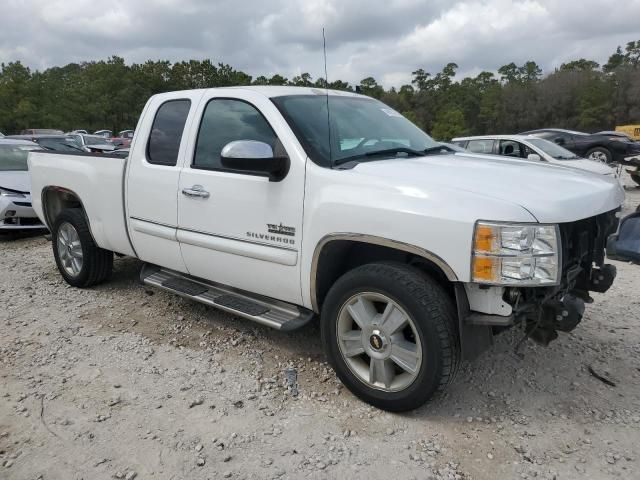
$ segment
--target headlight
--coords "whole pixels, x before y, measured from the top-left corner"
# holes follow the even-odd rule
[[[502,285],[538,286],[559,284],[561,271],[560,260],[560,237],[558,225],[522,224],[507,224],[478,222],[475,227],[472,257],[472,281],[478,283]]]
[[[5,197],[24,198],[25,198],[25,195],[21,194],[21,193],[8,190],[7,190],[0,188],[0,196]]]

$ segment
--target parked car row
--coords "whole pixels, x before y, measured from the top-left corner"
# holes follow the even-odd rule
[[[613,162],[623,164],[628,164],[628,159],[636,156],[640,156],[640,143],[633,140],[626,135],[612,134],[608,132],[602,132],[590,134],[568,130],[550,128],[527,131],[522,134],[527,135],[534,135],[551,141],[582,157],[608,164]]]
[[[614,165],[624,165],[632,167],[627,171],[635,182],[640,184],[640,142],[635,141],[629,134],[623,131],[604,131],[591,134],[568,130],[548,128],[529,131],[518,135],[490,135],[454,138],[452,144],[474,153],[504,156],[522,160],[542,161],[566,167],[571,167],[607,175],[618,175]]]
[[[112,156],[116,158],[126,158],[129,154],[129,148],[118,149],[103,137],[78,133],[64,135],[38,134],[6,136],[0,135],[0,232],[48,229],[37,217],[32,207],[30,191],[30,182],[27,161],[28,152],[36,150],[46,150],[67,153],[100,153]]]

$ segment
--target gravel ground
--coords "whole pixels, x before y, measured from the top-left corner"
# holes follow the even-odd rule
[[[527,342],[523,360],[512,353],[521,333],[514,330],[499,336],[493,349],[471,364],[465,364],[448,393],[416,411],[401,415],[384,413],[358,401],[342,386],[324,360],[316,324],[291,334],[277,332],[162,292],[149,290],[137,283],[138,260],[117,259],[112,282],[89,290],[72,289],[63,282],[54,265],[50,243],[38,237],[0,240],[0,296],[3,306],[0,316],[0,479],[163,479],[364,478],[467,479],[527,478],[571,479],[640,478],[640,429],[640,267],[617,262],[618,278],[609,293],[595,296],[581,325],[571,334],[563,334],[546,349]],[[297,368],[299,394],[294,396],[283,374],[288,365]],[[640,190],[628,185],[626,211],[640,203]],[[589,368],[614,384],[605,384],[590,373]]]

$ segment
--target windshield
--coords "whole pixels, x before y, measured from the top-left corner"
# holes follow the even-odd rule
[[[334,166],[350,160],[364,161],[413,154],[439,146],[437,142],[400,114],[379,101],[369,98],[329,95],[330,128],[329,136],[327,109],[327,95],[296,95],[279,97],[272,99],[290,125],[312,160],[321,166]]]
[[[540,138],[532,138],[528,139],[529,143],[530,143],[541,150],[548,155],[558,160],[569,160],[581,158],[570,151],[564,148],[553,142]]]
[[[71,137],[64,138],[60,137],[52,138],[38,138],[36,142],[43,147],[48,150],[59,151],[83,151],[83,149],[78,146],[77,142],[78,141]]]
[[[38,147],[33,145],[14,145],[0,145],[0,171],[28,171],[27,162],[28,152],[35,150],[42,150]]]

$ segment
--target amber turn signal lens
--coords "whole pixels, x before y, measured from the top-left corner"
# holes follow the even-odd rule
[[[497,280],[498,264],[499,260],[494,257],[489,257],[475,256],[473,262],[473,277],[474,281],[483,281],[492,282]]]
[[[483,225],[479,224],[476,228],[475,233],[474,250],[477,252],[493,252],[495,248],[496,234],[494,227],[487,225]]]

